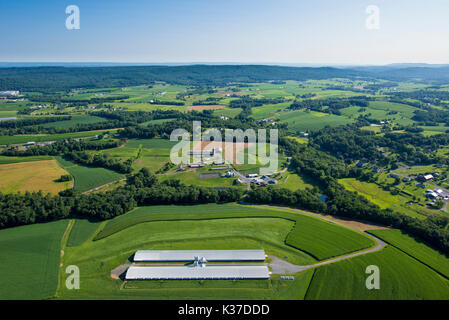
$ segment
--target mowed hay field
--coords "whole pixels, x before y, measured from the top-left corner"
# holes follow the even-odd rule
[[[8,229],[0,230],[0,277],[1,281],[0,292],[0,299],[42,299],[51,297],[55,294],[57,287],[61,239],[68,224],[67,220],[17,227]]]
[[[41,190],[46,193],[57,193],[68,188],[71,188],[72,182],[56,182],[61,176],[69,173],[61,168],[56,160],[52,159],[53,160],[48,160],[24,162],[5,164],[0,164],[0,192],[6,193],[10,193],[30,191],[37,191]]]

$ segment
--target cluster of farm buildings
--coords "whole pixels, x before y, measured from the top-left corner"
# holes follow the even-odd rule
[[[247,174],[244,178],[240,177],[236,179],[236,183],[239,184],[248,183],[253,184],[257,186],[266,186],[270,184],[277,184],[278,182],[276,179],[269,176],[263,175],[265,176],[260,176],[257,174]]]

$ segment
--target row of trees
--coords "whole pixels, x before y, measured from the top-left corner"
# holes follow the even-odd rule
[[[328,214],[366,220],[387,225],[404,230],[410,234],[425,241],[432,246],[444,252],[449,253],[449,231],[447,227],[449,223],[449,218],[433,214],[425,219],[414,218],[388,209],[383,210],[356,193],[348,191],[338,183],[338,178],[353,177],[362,177],[364,173],[360,169],[348,166],[341,160],[308,146],[301,145],[293,140],[283,138],[281,142],[282,147],[292,151],[293,155],[291,166],[298,174],[304,174],[314,179],[321,188],[322,192],[327,196],[326,206],[317,210]],[[271,198],[267,195],[256,197],[257,202],[269,203],[273,200],[280,204],[292,205],[311,210],[314,202],[302,201],[293,197],[291,191],[281,189],[276,191],[277,195]]]
[[[29,147],[25,150],[21,151],[15,150],[7,150],[3,151],[2,155],[9,156],[29,156],[52,155],[54,156],[59,155],[63,155],[72,152],[79,152],[89,150],[101,150],[115,148],[123,144],[126,141],[120,140],[102,140],[92,141],[80,140],[69,139],[57,141],[52,144],[44,146],[33,146]]]
[[[441,163],[447,163],[447,159],[443,157],[438,156],[437,151],[441,146],[449,144],[449,134],[441,134],[427,137],[420,134],[420,130],[414,130],[415,127],[405,128],[407,132],[386,132],[383,136],[375,134],[369,131],[359,129],[358,125],[352,125],[331,128],[327,127],[313,133],[310,137],[310,142],[312,146],[330,153],[338,157],[351,161],[362,159],[382,165],[388,165],[399,160],[402,161],[413,161],[420,164]],[[394,157],[386,157],[383,151],[389,151],[395,155]]]
[[[51,155],[55,156],[59,155],[65,158],[86,166],[101,167],[113,170],[124,174],[132,172],[132,165],[133,159],[130,159],[123,161],[116,159],[104,153],[100,153],[94,154],[86,151],[96,150],[96,151],[119,147],[125,142],[121,140],[111,140],[107,141],[103,140],[94,141],[74,140],[70,139],[68,140],[58,141],[50,145],[44,146],[32,146],[23,151],[13,150],[7,150],[2,153],[2,155],[9,156],[28,156]]]
[[[342,99],[337,98],[319,99],[314,100],[310,99],[293,102],[289,107],[289,109],[294,110],[302,109],[335,114],[339,115],[341,114],[340,109],[346,108],[350,106],[357,106],[365,108],[369,106],[369,101],[373,99],[366,97],[356,97],[358,98]]]
[[[52,117],[40,117],[26,118],[11,120],[5,120],[0,122],[0,128],[13,129],[29,126],[36,126],[42,124],[60,121],[66,121],[71,120],[72,116],[54,116]]]
[[[101,220],[109,219],[123,214],[138,206],[162,204],[176,204],[183,205],[203,203],[215,203],[234,202],[240,199],[242,195],[238,189],[232,188],[221,190],[192,186],[187,186],[176,180],[171,180],[164,182],[159,182],[156,176],[152,174],[145,168],[137,173],[128,177],[126,185],[113,191],[83,195],[75,194],[72,189],[65,191],[56,196],[39,192],[20,194],[0,194],[0,228],[5,228],[34,223],[50,221],[74,217]]]

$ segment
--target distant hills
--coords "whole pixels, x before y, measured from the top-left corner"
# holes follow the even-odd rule
[[[302,81],[312,79],[317,80],[333,78],[347,78],[380,79],[398,81],[417,80],[436,84],[449,83],[449,65],[403,64],[396,64],[384,66],[375,66],[339,68],[333,67],[300,67],[257,65],[195,65],[169,66],[163,65],[143,66],[119,65],[110,66],[45,66],[33,67],[29,66],[0,68],[0,90],[14,90],[50,92],[68,90],[75,88],[91,88],[120,87],[149,84],[155,81],[163,81],[174,84],[195,85],[222,85],[232,82],[256,82],[274,80],[295,80]]]

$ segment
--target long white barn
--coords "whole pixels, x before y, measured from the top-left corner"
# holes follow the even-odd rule
[[[218,266],[196,267],[149,267],[131,266],[127,271],[125,278],[127,280],[189,280],[212,279],[218,279],[222,280],[229,279],[269,279],[269,271],[267,266]]]
[[[138,250],[134,256],[134,262],[169,262],[194,261],[195,257],[204,258],[208,261],[264,261],[266,257],[264,250]]]

